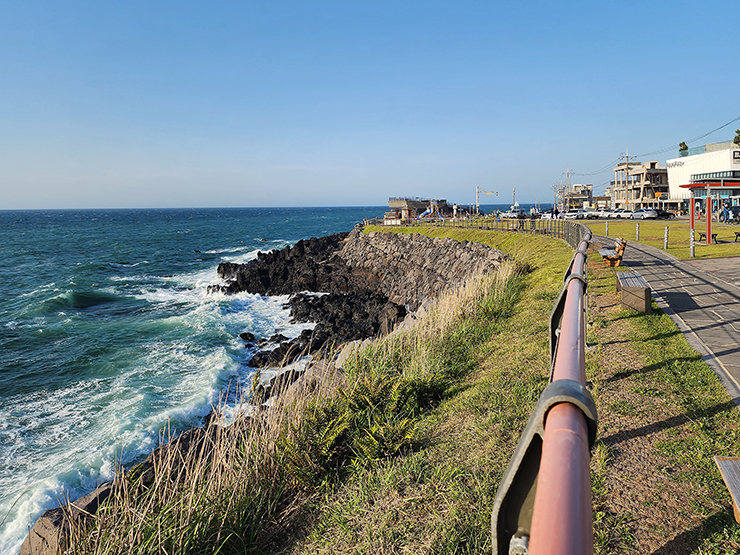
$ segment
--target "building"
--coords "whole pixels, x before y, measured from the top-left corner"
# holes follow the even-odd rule
[[[731,141],[718,143],[711,143],[682,152],[678,158],[667,160],[667,166],[670,188],[670,197],[682,199],[684,203],[688,198],[706,198],[708,193],[716,199],[727,205],[740,205],[740,147]]]
[[[420,197],[391,197],[388,203],[390,210],[385,213],[384,218],[385,225],[400,225],[405,221],[423,217],[450,217],[463,212],[467,213],[466,209],[460,208],[456,205],[450,206],[445,199],[428,199]]]
[[[602,196],[594,196],[591,203],[592,207],[599,210],[604,209],[611,209],[612,203],[611,195],[607,194]]]
[[[590,208],[593,198],[593,184],[573,184],[570,188],[570,190],[566,192],[565,205],[565,209],[578,208]]]
[[[677,208],[681,201],[679,197],[672,197],[669,190],[668,172],[666,167],[659,166],[657,161],[650,161],[644,164],[637,162],[630,163],[624,162],[619,164],[614,168],[615,180],[611,183],[611,187],[613,208],[623,208],[633,210],[641,208]]]

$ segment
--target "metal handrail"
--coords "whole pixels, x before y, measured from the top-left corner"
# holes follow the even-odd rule
[[[472,218],[467,220],[421,220],[417,219],[400,221],[403,226],[414,226],[431,225],[441,227],[513,232],[556,237],[564,239],[574,249],[580,242],[587,228],[578,222],[560,219],[550,220],[535,219],[477,218]]]
[[[587,420],[583,411],[572,403],[564,402],[553,406],[546,416],[538,482],[534,503],[529,551],[530,555],[591,554],[593,549],[591,490],[589,461],[590,447]],[[567,291],[561,322],[551,381],[570,380],[578,382],[585,388],[586,299],[586,250],[590,241],[590,235],[582,242],[583,248],[575,252],[570,274],[584,276],[584,280],[571,278],[565,287]]]
[[[587,310],[586,286],[587,249],[591,239],[590,230],[582,225],[582,237],[564,278],[564,284],[551,316],[551,343],[552,365],[550,383],[543,393],[522,435],[497,492],[492,518],[493,552],[498,555],[515,554],[552,555],[593,553],[592,517],[589,454],[596,437],[596,410],[592,397],[586,388],[585,361]]]

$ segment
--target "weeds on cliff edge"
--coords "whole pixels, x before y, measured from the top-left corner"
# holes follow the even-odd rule
[[[479,359],[473,348],[489,337],[491,324],[511,310],[520,287],[514,265],[506,263],[493,275],[474,277],[456,291],[446,293],[429,306],[410,330],[392,334],[352,353],[341,371],[322,360],[313,365],[297,383],[261,409],[250,406],[246,395],[235,419],[228,425],[214,417],[206,427],[177,438],[161,448],[150,458],[152,464],[117,473],[115,492],[92,519],[92,526],[73,530],[73,554],[152,553],[261,553],[271,551],[305,527],[311,503],[335,490],[347,477],[371,471],[375,466],[398,455],[412,453],[423,438],[418,429],[418,421],[456,388],[458,380],[474,368]]]

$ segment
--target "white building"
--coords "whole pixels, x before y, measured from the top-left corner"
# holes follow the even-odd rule
[[[705,198],[708,190],[715,199],[719,198],[726,204],[736,205],[740,203],[740,147],[729,141],[721,143],[713,143],[700,147],[690,149],[678,158],[667,160],[667,165],[670,198],[688,199],[692,197],[697,198]]]

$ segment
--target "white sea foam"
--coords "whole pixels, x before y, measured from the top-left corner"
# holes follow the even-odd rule
[[[150,281],[157,281],[161,280],[163,281],[169,278],[157,276],[143,275],[130,275],[128,276],[108,276],[107,279],[113,282],[136,283],[140,283]]]
[[[215,249],[204,251],[204,254],[221,254],[230,253],[228,254],[237,253],[250,252],[254,250],[254,248],[250,246],[236,246],[238,247],[223,248],[219,249]]]
[[[42,391],[23,398],[14,398],[0,410],[0,432],[12,448],[2,453],[4,473],[0,477],[0,491],[23,493],[16,506],[10,507],[15,499],[6,498],[0,506],[3,515],[8,513],[8,524],[0,533],[0,552],[16,551],[32,517],[57,504],[65,495],[74,498],[94,488],[98,483],[112,478],[116,462],[127,465],[151,452],[159,443],[159,431],[169,423],[180,431],[193,424],[210,411],[211,404],[216,401],[221,382],[234,370],[224,347],[205,352],[194,350],[190,343],[152,345],[149,354],[128,371],[107,380],[87,380],[56,391]],[[42,453],[43,457],[23,456],[23,453]],[[149,372],[145,381],[141,379],[141,372]]]
[[[207,286],[220,283],[215,266],[201,270],[164,277],[145,275],[108,277],[103,292],[120,297],[124,295],[145,301],[149,310],[140,322],[126,324],[144,334],[145,342],[122,345],[105,359],[93,361],[97,375],[61,386],[12,398],[0,410],[0,434],[3,440],[0,470],[0,491],[5,492],[0,498],[0,515],[9,515],[0,529],[0,553],[17,552],[29,527],[44,510],[58,505],[62,498],[75,498],[94,489],[99,483],[113,478],[117,464],[129,467],[159,446],[161,430],[169,427],[178,432],[201,422],[229,386],[249,387],[255,370],[245,364],[255,352],[246,348],[237,335],[245,330],[265,339],[278,331],[291,339],[315,324],[291,324],[286,296],[268,297],[246,293],[233,295],[207,294]],[[258,252],[287,246],[289,241],[275,240],[260,245],[261,249],[239,247],[210,251],[226,261],[244,263],[257,257]],[[76,324],[66,317],[55,321],[55,316],[21,313],[20,320],[11,320],[4,325],[30,327],[41,333],[47,327]],[[52,282],[25,295],[64,299],[74,284],[70,278],[62,289]],[[237,409],[233,400],[223,409],[228,417]],[[266,368],[261,377],[266,380],[277,372]],[[147,262],[118,266],[133,267]]]

